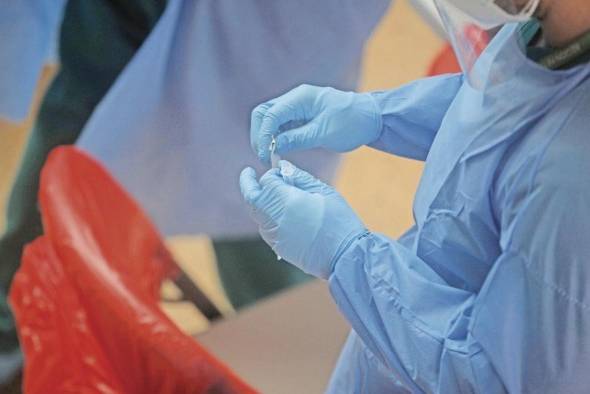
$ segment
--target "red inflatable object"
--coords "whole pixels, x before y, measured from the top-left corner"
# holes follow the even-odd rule
[[[453,73],[457,73],[461,71],[461,68],[458,62],[454,52],[453,48],[450,44],[446,44],[439,52],[430,66],[426,76],[433,76],[437,75]]]
[[[64,393],[255,393],[252,389],[206,351],[192,338],[182,333],[158,307],[160,285],[163,279],[175,273],[176,267],[155,228],[135,203],[98,163],[74,147],[59,147],[52,152],[42,172],[40,191],[40,201],[45,234],[26,248],[21,268],[14,278],[10,298],[17,322],[25,358],[24,391],[31,394]]]
[[[435,58],[429,68],[426,76],[432,76],[444,74],[461,72],[461,68],[453,48],[448,42],[440,51]],[[465,36],[473,45],[473,58],[465,60],[471,65],[473,65],[479,56],[486,48],[490,41],[490,36],[486,31],[474,25],[468,25],[465,29]]]

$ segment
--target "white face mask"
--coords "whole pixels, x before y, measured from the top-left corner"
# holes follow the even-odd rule
[[[509,5],[503,7],[497,4],[497,0],[445,0],[449,3],[469,16],[483,28],[488,29],[512,22],[524,22],[530,19],[538,7],[540,0],[529,0],[525,6],[517,7],[513,0],[502,0]],[[510,7],[512,11],[505,9]]]

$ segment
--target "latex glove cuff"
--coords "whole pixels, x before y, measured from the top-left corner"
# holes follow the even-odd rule
[[[324,279],[328,279],[334,271],[336,265],[341,256],[357,241],[369,236],[371,233],[370,231],[365,229],[364,231],[360,233],[356,232],[352,232],[341,244],[329,265],[329,269],[328,274]]]

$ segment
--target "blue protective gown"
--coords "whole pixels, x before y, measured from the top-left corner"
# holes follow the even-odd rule
[[[516,26],[510,24],[501,31],[480,58],[475,71],[490,82],[481,90],[473,90],[458,74],[419,81],[390,92],[374,93],[383,111],[384,131],[374,148],[427,162],[414,204],[415,226],[397,241],[376,233],[356,241],[338,260],[329,282],[333,296],[354,329],[343,351],[329,387],[329,392],[396,393],[418,392],[437,393],[590,393],[590,182],[590,65],[586,64],[564,71],[548,71],[525,58]]]

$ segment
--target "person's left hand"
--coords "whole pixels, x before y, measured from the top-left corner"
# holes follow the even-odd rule
[[[271,169],[257,181],[255,170],[249,167],[243,170],[240,176],[240,184],[242,195],[252,209],[252,214],[259,227],[260,234],[278,255],[311,275],[325,279],[329,278],[337,259],[355,239],[368,233],[365,226],[338,192],[306,172],[283,160],[279,162],[279,168]]]

